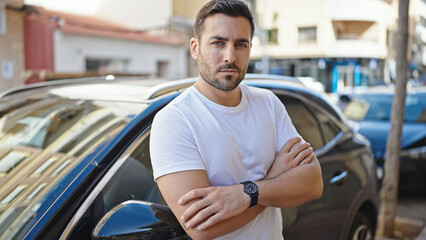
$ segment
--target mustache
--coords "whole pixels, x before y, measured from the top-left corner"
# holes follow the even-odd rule
[[[217,70],[218,71],[220,71],[226,69],[233,69],[239,71],[240,71],[240,69],[237,65],[233,64],[222,64],[224,65],[220,65]]]

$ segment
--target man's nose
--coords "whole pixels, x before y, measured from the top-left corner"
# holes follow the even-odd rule
[[[227,63],[234,63],[236,60],[236,54],[235,47],[230,45],[225,49],[224,58],[224,62]]]

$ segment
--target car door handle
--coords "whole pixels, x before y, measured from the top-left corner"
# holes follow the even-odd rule
[[[344,178],[346,178],[348,174],[348,172],[346,171],[344,171],[339,174],[330,179],[330,184],[338,184],[343,182]]]

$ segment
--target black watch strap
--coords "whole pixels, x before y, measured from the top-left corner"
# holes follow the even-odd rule
[[[251,181],[245,181],[240,183],[244,185],[244,192],[250,196],[251,200],[251,202],[249,208],[257,204],[258,200],[258,198],[259,194],[257,185]]]

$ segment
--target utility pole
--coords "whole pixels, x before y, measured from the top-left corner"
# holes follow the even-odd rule
[[[407,79],[407,66],[408,30],[408,20],[409,0],[399,0],[398,13],[398,24],[396,48],[397,55],[396,60],[397,69],[396,74],[396,79],[395,92],[392,106],[391,119],[391,129],[387,140],[384,170],[385,174],[382,185],[380,196],[381,201],[380,206],[380,210],[378,222],[377,235],[388,238],[393,237],[396,212],[396,207],[398,199],[399,164],[400,158],[401,134],[404,117]]]

